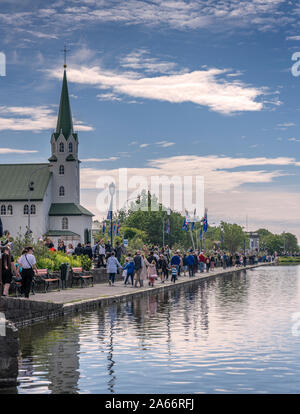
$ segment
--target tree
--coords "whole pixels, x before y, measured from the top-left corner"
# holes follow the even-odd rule
[[[220,224],[222,225],[224,230],[223,233],[223,244],[225,249],[229,250],[232,254],[238,250],[243,247],[243,241],[246,240],[247,236],[244,232],[242,227],[236,224],[231,224],[223,222]]]

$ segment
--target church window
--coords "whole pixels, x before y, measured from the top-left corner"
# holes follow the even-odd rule
[[[64,174],[64,170],[65,170],[63,165],[60,165],[59,170],[59,174],[62,175]]]
[[[64,152],[64,144],[62,141],[59,145],[59,152]]]
[[[8,205],[7,210],[7,214],[9,215],[13,215],[13,209],[12,205]]]
[[[32,204],[30,208],[30,213],[31,215],[35,215],[36,213],[36,206]]]
[[[72,153],[73,151],[73,145],[70,141],[69,146],[69,152]]]
[[[28,204],[25,204],[23,209],[24,215],[28,215],[29,213],[29,208]]]
[[[64,196],[65,194],[65,190],[64,186],[60,186],[59,191],[59,196]]]
[[[64,230],[68,230],[68,219],[67,217],[63,217],[62,220],[62,229]]]
[[[6,215],[6,206],[5,205],[1,205],[1,211],[0,209],[1,215]]]

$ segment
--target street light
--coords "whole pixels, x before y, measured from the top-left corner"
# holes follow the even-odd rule
[[[115,193],[115,184],[112,182],[109,186],[109,191],[111,198],[110,209],[109,214],[110,218],[110,222],[111,226],[110,225],[111,241],[111,248],[113,248],[113,197]]]

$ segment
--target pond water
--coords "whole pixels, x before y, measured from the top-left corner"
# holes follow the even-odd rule
[[[300,322],[300,276],[300,266],[283,266],[258,268],[212,279],[171,291],[152,294],[107,307],[103,309],[32,326],[20,330],[20,344],[19,385],[15,391],[19,393],[300,393]]]

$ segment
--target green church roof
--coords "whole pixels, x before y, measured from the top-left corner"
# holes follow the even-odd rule
[[[73,236],[80,237],[78,234],[71,231],[63,230],[51,230],[46,233],[46,236],[53,237],[54,237],[70,236],[75,237]]]
[[[67,79],[66,74],[66,70],[64,70],[63,82],[62,87],[58,117],[56,131],[55,135],[55,139],[57,139],[61,132],[67,140],[71,134],[72,134],[76,140],[78,135],[73,133],[73,126],[71,109],[68,90]]]
[[[52,203],[49,212],[49,216],[80,216],[82,215],[93,216],[93,214],[83,207],[81,205],[72,203]]]
[[[0,201],[21,201],[28,200],[28,184],[29,180],[34,182],[34,190],[30,192],[30,199],[33,201],[43,200],[51,175],[49,168],[49,164],[0,164],[0,175],[1,179],[0,190]]]

